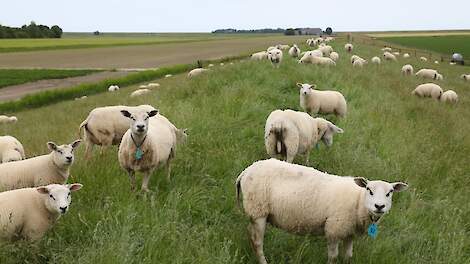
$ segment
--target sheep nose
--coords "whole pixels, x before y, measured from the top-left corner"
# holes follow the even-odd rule
[[[68,156],[66,157],[67,161],[72,161],[72,156]]]
[[[381,205],[375,204],[375,208],[380,211],[384,208],[385,208],[385,205]]]
[[[66,212],[67,208],[67,206],[63,207],[59,207],[59,209],[60,209],[62,214]]]
[[[144,130],[145,125],[137,125],[138,130]]]

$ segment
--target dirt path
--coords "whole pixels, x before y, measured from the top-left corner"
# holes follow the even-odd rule
[[[73,77],[62,79],[57,79],[43,80],[17,85],[5,87],[0,89],[0,101],[6,101],[18,99],[28,94],[29,94],[46,90],[71,87],[77,85],[85,83],[92,83],[101,81],[106,79],[122,77],[127,75],[132,72],[126,71],[118,71],[114,72],[108,71],[103,72],[95,73],[83,76]]]

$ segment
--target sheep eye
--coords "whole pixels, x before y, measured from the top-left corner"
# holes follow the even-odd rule
[[[393,189],[389,191],[386,195],[386,197],[389,197],[390,195],[393,191]]]
[[[367,187],[366,190],[369,191],[370,195],[373,196],[373,192],[370,190],[371,189]]]
[[[55,199],[51,193],[49,196],[49,197],[53,199],[54,201]]]
[[[64,153],[60,150],[58,150],[56,151],[60,154],[62,154]]]
[[[67,196],[69,197],[71,193],[69,191]]]

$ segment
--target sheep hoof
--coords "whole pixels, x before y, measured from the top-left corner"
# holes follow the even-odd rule
[[[142,188],[141,191],[145,193],[149,193],[151,191],[147,188]]]

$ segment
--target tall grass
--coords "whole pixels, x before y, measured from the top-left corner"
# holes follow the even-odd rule
[[[385,63],[379,67],[369,64],[363,69],[353,69],[341,48],[344,43],[337,43],[334,47],[340,50],[341,60],[334,69],[299,64],[286,57],[280,69],[274,69],[266,62],[243,62],[216,68],[211,72],[189,81],[184,75],[158,81],[162,86],[148,96],[130,99],[128,95],[135,86],[108,93],[91,96],[85,100],[61,102],[50,106],[15,113],[19,120],[16,125],[3,128],[4,133],[16,136],[23,142],[29,156],[46,153],[46,141],[69,142],[75,138],[78,126],[92,108],[105,105],[150,103],[155,106],[179,127],[188,127],[190,135],[187,144],[179,148],[174,163],[171,182],[167,182],[161,170],[153,174],[149,187],[154,191],[147,195],[131,193],[128,178],[117,162],[117,148],[113,147],[100,156],[97,151],[90,161],[83,160],[83,146],[79,149],[70,182],[82,182],[85,188],[74,194],[71,209],[38,245],[30,246],[25,243],[3,244],[0,253],[0,263],[243,263],[256,263],[246,232],[248,221],[235,206],[234,180],[245,167],[257,160],[266,158],[263,135],[265,119],[272,110],[280,108],[299,109],[297,82],[315,83],[321,89],[341,90],[348,102],[348,117],[335,123],[346,131],[337,137],[332,148],[322,147],[312,153],[311,164],[318,169],[341,175],[354,175],[374,179],[408,182],[411,190],[395,195],[392,211],[380,222],[378,239],[360,237],[355,244],[353,263],[467,263],[470,258],[470,205],[469,191],[470,115],[470,92],[467,84],[458,79],[458,68],[442,65],[440,70],[447,77],[441,86],[456,90],[462,100],[455,107],[430,100],[415,98],[409,93],[420,81],[413,77],[403,78],[400,74],[401,63]],[[321,237],[295,236],[270,227],[265,237],[265,252],[270,263],[326,263],[326,243]],[[368,58],[379,53],[379,49],[359,45],[356,52]],[[426,66],[420,62],[410,61],[416,66]]]

